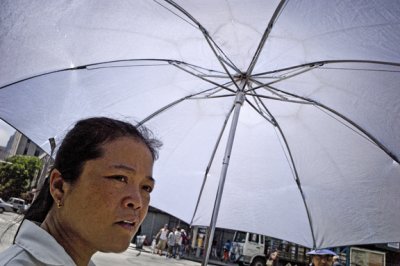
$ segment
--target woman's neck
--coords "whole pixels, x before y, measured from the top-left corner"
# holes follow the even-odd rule
[[[63,226],[51,210],[41,225],[41,229],[42,228],[55,238],[57,242],[61,245],[77,266],[88,266],[91,256],[97,251],[88,248],[89,245],[85,244],[83,240],[78,236],[74,234],[69,230]]]

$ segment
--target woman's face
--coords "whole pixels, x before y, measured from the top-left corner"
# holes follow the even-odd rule
[[[150,193],[155,185],[152,176],[153,159],[148,146],[129,137],[123,137],[102,146],[103,156],[94,160],[87,161],[84,165],[82,173],[74,184],[67,184],[67,189],[62,201],[63,205],[60,210],[60,219],[66,236],[73,241],[78,241],[86,247],[95,251],[110,252],[121,252],[127,249],[131,240],[145,217],[147,213],[150,199]]]
[[[331,266],[333,262],[333,256],[325,255],[315,255],[317,256],[313,256],[312,260],[314,265],[315,266]]]
[[[278,252],[276,251],[274,252],[272,252],[270,257],[272,260],[276,260],[278,256]]]

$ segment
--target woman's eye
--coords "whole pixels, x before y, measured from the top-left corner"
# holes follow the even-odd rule
[[[151,193],[153,189],[153,187],[149,186],[143,186],[143,188],[146,192]]]
[[[116,180],[119,181],[126,183],[127,183],[128,179],[126,176],[122,176],[118,175],[116,176],[112,176],[111,178]]]

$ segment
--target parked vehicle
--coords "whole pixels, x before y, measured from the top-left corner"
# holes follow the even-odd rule
[[[237,231],[234,235],[232,246],[235,247],[235,255],[239,264],[239,265],[262,266],[266,266],[266,255],[273,250],[279,250],[279,261],[283,266],[287,263],[296,264],[299,266],[303,266],[308,265],[309,261],[306,255],[306,253],[309,249],[295,244],[258,234],[247,232]]]
[[[239,262],[239,265],[264,266],[266,265],[266,260],[264,252],[265,244],[265,236],[257,234],[247,232],[237,231],[234,236],[233,245],[234,246],[238,247],[239,253],[240,254],[238,262]]]
[[[19,198],[11,197],[8,201],[8,203],[12,205],[13,207],[14,212],[22,213],[26,213],[25,212],[27,208],[25,202],[25,200]]]
[[[9,212],[13,212],[13,205],[6,202],[2,199],[0,197],[0,213],[3,213],[5,211]]]

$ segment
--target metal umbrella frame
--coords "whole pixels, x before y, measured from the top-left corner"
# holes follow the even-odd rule
[[[306,1],[300,3],[293,1],[254,1],[245,5],[239,1],[197,3],[190,1],[138,1],[133,4],[128,1],[112,6],[102,2],[90,20],[87,15],[93,7],[89,1],[52,3],[42,10],[40,1],[23,5],[7,1],[2,3],[1,19],[4,23],[0,48],[3,60],[1,64],[0,117],[50,153],[49,137],[61,140],[64,132],[77,119],[100,114],[119,118],[127,117],[150,127],[163,138],[168,147],[161,154],[157,175],[161,176],[159,192],[155,192],[151,205],[164,210],[193,225],[208,225],[212,236],[217,226],[266,234],[314,248],[343,245],[398,241],[400,237],[397,227],[399,203],[400,145],[399,91],[396,85],[400,79],[400,60],[396,37],[400,35],[400,22],[396,15],[400,5],[389,1],[365,4],[362,12],[353,20],[358,3]],[[193,147],[183,147],[189,138],[201,159],[210,158],[205,162],[197,163],[197,158],[184,158]],[[250,146],[269,150],[266,154],[254,150],[254,155],[234,138],[236,134]],[[189,190],[166,200],[166,196],[173,187]],[[326,217],[327,210],[337,213],[341,218]],[[250,188],[252,197],[240,194]],[[299,221],[290,221],[289,210]],[[210,252],[208,248],[204,264],[208,263]],[[240,217],[257,213],[252,219]],[[377,29],[384,33],[375,38]],[[184,167],[176,162],[185,160]],[[180,196],[188,200],[179,203]],[[212,145],[206,149],[202,142]]]

